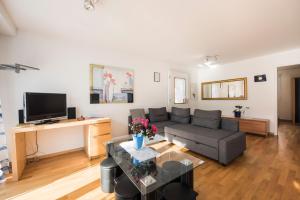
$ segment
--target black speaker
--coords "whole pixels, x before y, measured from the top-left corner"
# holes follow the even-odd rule
[[[68,110],[68,119],[76,119],[76,108],[74,107],[69,107]]]
[[[19,124],[23,124],[24,122],[24,110],[18,110]]]
[[[99,104],[100,100],[100,95],[97,93],[93,93],[91,94],[90,95],[90,104]]]

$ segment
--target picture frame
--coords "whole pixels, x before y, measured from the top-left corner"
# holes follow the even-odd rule
[[[119,103],[134,103],[134,72],[132,69],[116,67],[106,65],[102,65],[90,64],[90,104],[96,104]]]
[[[244,78],[239,78],[223,80],[204,82],[201,83],[201,99],[204,100],[247,100],[248,96],[247,81],[247,77],[242,77]]]
[[[160,73],[158,72],[154,72],[154,82],[160,82]]]

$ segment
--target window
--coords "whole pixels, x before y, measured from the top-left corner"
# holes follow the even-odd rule
[[[173,103],[178,104],[182,104],[186,103],[186,80],[183,78],[179,78],[175,77],[174,79],[175,95],[175,102]]]

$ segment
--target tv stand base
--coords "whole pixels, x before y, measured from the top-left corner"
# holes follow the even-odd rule
[[[42,121],[34,124],[37,125],[48,124],[52,124],[57,123],[61,120],[46,120]]]

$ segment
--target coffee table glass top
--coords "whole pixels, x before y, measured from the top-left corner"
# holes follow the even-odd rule
[[[108,143],[108,149],[110,154],[123,171],[130,179],[133,184],[138,188],[142,195],[145,195],[152,192],[175,179],[180,177],[190,171],[201,165],[203,161],[199,159],[180,150],[181,148],[166,141],[164,141],[164,138],[158,136],[152,141],[147,141],[145,146],[150,148],[158,153],[154,158],[146,160],[142,162],[136,159],[121,146],[125,142],[132,141],[132,136],[128,135],[128,136],[118,138],[114,138],[113,140]]]

